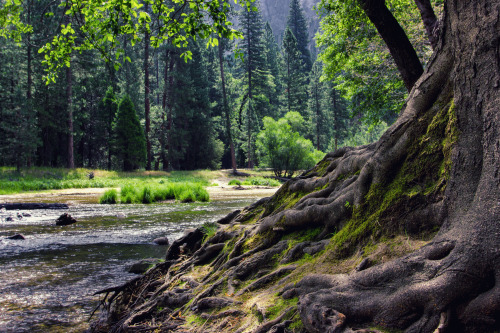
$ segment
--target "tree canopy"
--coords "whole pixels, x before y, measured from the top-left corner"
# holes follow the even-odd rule
[[[48,80],[54,81],[59,70],[70,65],[71,54],[75,52],[81,53],[87,50],[97,49],[105,59],[118,69],[124,61],[131,61],[125,53],[124,39],[134,45],[143,39],[141,31],[150,31],[149,42],[154,48],[166,41],[178,47],[186,47],[190,38],[207,38],[207,44],[218,45],[217,36],[231,39],[241,37],[241,33],[232,27],[232,23],[228,19],[228,13],[231,7],[230,2],[213,0],[199,0],[193,1],[177,0],[167,3],[157,0],[145,0],[140,2],[136,0],[123,1],[117,0],[104,1],[86,0],[61,2],[60,6],[67,18],[52,39],[38,51],[44,54]],[[22,20],[24,8],[22,1],[6,0],[0,8],[0,36],[13,38],[19,41],[22,34],[33,31],[33,27]],[[252,9],[252,0],[246,0],[242,2],[247,9]],[[186,58],[191,58],[191,51],[186,51],[181,54]],[[52,17],[55,13],[49,10],[43,14]],[[145,4],[149,5],[150,10],[146,10]]]

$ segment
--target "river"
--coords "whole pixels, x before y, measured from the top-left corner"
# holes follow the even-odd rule
[[[75,195],[58,197],[59,202],[70,202],[69,210],[0,211],[0,332],[84,332],[88,327],[89,315],[99,302],[99,296],[92,296],[97,291],[121,284],[137,275],[126,272],[129,266],[140,259],[165,257],[166,248],[153,243],[154,238],[166,236],[170,242],[182,235],[184,229],[197,226],[208,221],[215,221],[233,210],[243,208],[260,197],[247,194],[242,198],[226,198],[204,203],[169,203],[145,205],[101,205],[91,202],[97,199],[82,198]],[[68,226],[55,226],[55,219],[65,211],[77,219],[78,223]],[[25,240],[12,240],[5,238],[18,233],[24,235]],[[6,221],[6,216],[13,216],[13,221]],[[45,201],[43,196],[36,201]]]

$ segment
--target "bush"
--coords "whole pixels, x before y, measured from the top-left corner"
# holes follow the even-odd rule
[[[115,189],[111,189],[104,192],[104,194],[100,197],[99,202],[101,204],[116,204],[118,200],[118,194],[116,190]]]
[[[264,166],[271,167],[277,177],[291,177],[296,170],[307,169],[311,168],[318,161],[314,160],[319,153],[315,152],[312,142],[304,138],[294,129],[299,127],[304,121],[301,115],[296,112],[289,112],[282,118],[277,121],[269,117],[264,117],[263,121],[264,125],[264,129],[258,134],[256,143],[258,151]]]

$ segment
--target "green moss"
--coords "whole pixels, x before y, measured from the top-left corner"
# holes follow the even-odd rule
[[[186,317],[186,323],[189,325],[195,325],[199,326],[203,325],[206,321],[206,320],[197,315],[193,314],[192,314]]]
[[[315,173],[316,174],[320,177],[323,177],[326,173],[331,163],[331,161],[329,160],[323,160],[318,163],[318,164],[305,174],[305,176],[307,176]]]
[[[273,306],[269,307],[265,310],[265,315],[266,319],[271,320],[279,316],[283,311],[292,306],[297,306],[298,301],[298,297],[286,300],[281,297],[276,295],[276,299]],[[284,318],[285,320],[289,318]]]
[[[393,171],[394,177],[381,183],[373,184],[365,197],[363,204],[353,207],[352,217],[346,224],[332,239],[331,245],[340,250],[341,255],[351,253],[354,247],[363,242],[370,236],[379,239],[383,236],[405,232],[400,223],[400,215],[411,205],[426,204],[427,198],[443,192],[449,175],[451,160],[451,150],[458,137],[453,99],[447,103],[438,102],[434,107],[434,112],[428,112],[418,122],[422,124],[430,124],[426,127],[421,126],[420,135],[409,148],[405,160]]]

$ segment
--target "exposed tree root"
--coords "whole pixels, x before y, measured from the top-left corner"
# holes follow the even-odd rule
[[[122,331],[182,323],[168,330],[182,332],[193,328],[207,332],[286,332],[375,332],[374,325],[416,332],[485,332],[500,328],[500,254],[499,250],[500,182],[499,114],[500,94],[490,88],[499,86],[500,64],[492,70],[493,59],[498,59],[498,17],[499,5],[483,0],[475,2],[455,0],[445,6],[455,22],[466,22],[471,28],[480,22],[474,15],[478,10],[482,17],[490,17],[488,29],[468,28],[446,21],[440,43],[426,70],[411,92],[403,113],[377,143],[356,148],[343,148],[327,155],[317,166],[283,185],[273,197],[263,199],[220,220],[218,232],[207,240],[200,229],[191,230],[172,244],[167,253],[167,261],[136,281],[104,292],[116,292],[107,302],[113,302],[106,321],[94,326],[96,331]],[[334,264],[354,253],[362,253],[371,245],[395,235],[415,235],[432,232],[440,226],[440,231],[429,244],[410,254],[382,264],[365,260],[348,274],[319,274],[309,270],[322,263]],[[468,32],[492,34],[484,45]],[[469,57],[463,60],[454,53],[466,54],[463,45],[469,45]],[[272,321],[265,321],[267,311],[272,314]],[[482,61],[473,64],[465,63],[477,58]],[[154,319],[164,325],[149,325]]]

